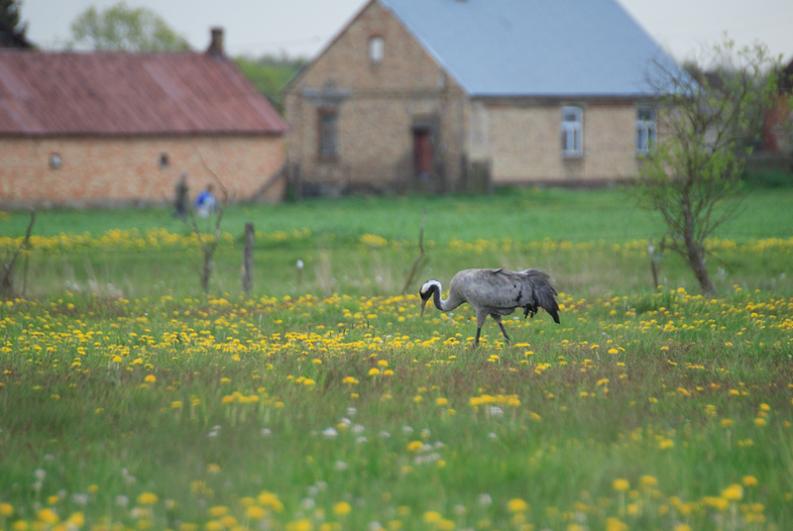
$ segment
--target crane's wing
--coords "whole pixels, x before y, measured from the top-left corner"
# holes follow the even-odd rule
[[[534,269],[527,269],[516,273],[524,279],[523,284],[531,294],[530,300],[526,301],[526,304],[522,305],[525,309],[525,315],[532,314],[532,318],[539,308],[543,308],[549,313],[557,324],[560,323],[559,314],[559,308],[556,298],[557,292],[551,283],[549,275],[541,271]]]

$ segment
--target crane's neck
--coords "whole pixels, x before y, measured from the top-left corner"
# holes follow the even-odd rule
[[[433,293],[433,302],[436,308],[441,311],[447,311],[447,300],[443,300],[440,295],[441,289],[441,285],[436,285],[432,287]]]
[[[456,299],[450,291],[449,299],[441,299],[441,286],[439,282],[438,284],[433,286],[433,303],[438,310],[445,312],[451,311],[460,305],[464,301]]]

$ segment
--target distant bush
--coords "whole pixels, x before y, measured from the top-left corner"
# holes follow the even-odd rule
[[[779,169],[755,169],[746,171],[744,177],[744,181],[752,187],[773,188],[788,187],[793,186],[793,169],[789,170]]]

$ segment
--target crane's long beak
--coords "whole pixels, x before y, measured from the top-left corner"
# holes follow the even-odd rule
[[[430,298],[425,298],[427,299],[422,299],[421,304],[421,316],[423,317],[427,303],[429,299]]]

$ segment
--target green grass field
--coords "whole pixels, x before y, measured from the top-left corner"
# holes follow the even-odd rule
[[[702,299],[681,260],[666,254],[661,264],[662,290],[652,290],[645,242],[662,234],[656,219],[632,207],[625,191],[521,190],[483,198],[351,199],[229,209],[209,297],[198,290],[199,253],[188,227],[159,210],[41,212],[24,282],[28,297],[0,302],[0,529],[483,529],[621,530],[626,529],[793,529],[793,233],[792,190],[750,194],[739,217],[714,239],[709,264],[720,293],[716,299]],[[431,310],[419,317],[417,283],[432,276],[446,282],[457,268],[538,266],[551,272],[561,293],[562,325],[555,325],[547,314],[504,319],[515,343],[505,346],[493,321],[486,322],[481,349],[469,348],[476,325],[468,305],[448,315]],[[248,219],[257,227],[254,295],[240,295],[241,228]],[[424,210],[429,264],[405,296],[399,293],[416,252],[417,231]],[[24,230],[25,214],[11,213],[0,219],[0,245],[9,248]],[[293,266],[298,257],[307,263],[301,279]]]

